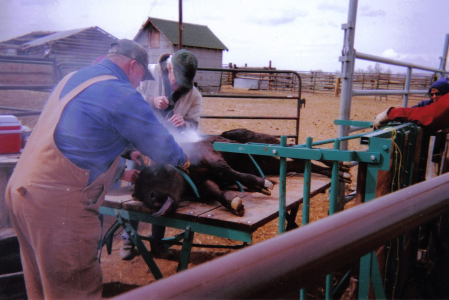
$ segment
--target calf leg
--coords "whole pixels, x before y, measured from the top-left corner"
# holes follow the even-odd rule
[[[273,183],[266,179],[250,174],[238,172],[234,170],[223,160],[219,160],[210,164],[211,172],[213,175],[215,182],[222,182],[226,185],[234,184],[235,181],[238,181],[248,188],[253,189],[264,194],[271,195],[271,192],[268,190],[273,188]]]
[[[201,193],[201,197],[219,201],[222,205],[229,209],[230,211],[239,216],[243,216],[244,212],[244,206],[240,197],[235,197],[220,190],[219,186],[211,180],[205,180],[199,187]]]

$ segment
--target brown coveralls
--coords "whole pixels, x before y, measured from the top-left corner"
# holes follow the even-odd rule
[[[6,200],[20,245],[23,270],[29,299],[78,299],[101,298],[102,288],[102,272],[97,256],[97,245],[102,236],[98,210],[110,185],[118,160],[117,158],[108,171],[100,175],[93,183],[88,186],[89,170],[79,168],[65,157],[56,147],[53,135],[65,105],[84,89],[95,82],[117,78],[107,75],[93,78],[83,83],[59,100],[60,94],[71,75],[70,73],[58,84],[49,99],[10,179],[6,191]]]

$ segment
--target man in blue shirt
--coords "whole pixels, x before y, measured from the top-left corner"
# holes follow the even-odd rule
[[[61,98],[81,83],[90,78],[102,75],[115,75],[118,80],[109,80],[97,83],[88,88],[67,104],[55,131],[55,143],[60,151],[76,165],[91,171],[89,180],[89,184],[102,172],[108,169],[111,163],[130,143],[142,153],[155,161],[176,165],[182,165],[186,161],[181,148],[179,148],[167,130],[157,119],[148,104],[136,89],[140,84],[140,78],[131,73],[130,79],[125,72],[132,66],[126,63],[129,58],[120,54],[111,53],[98,64],[94,66],[80,70],[68,81],[61,94]],[[152,77],[147,68],[147,64],[143,65],[134,60],[134,69]],[[120,61],[125,61],[124,67],[125,71],[120,67]],[[145,76],[142,80],[149,80]]]
[[[33,299],[100,299],[102,291],[102,272],[97,257],[97,246],[102,234],[98,211],[108,190],[117,167],[118,157],[127,145],[131,144],[143,154],[158,162],[186,168],[189,163],[188,158],[162,124],[157,120],[148,104],[135,89],[143,79],[152,78],[147,68],[148,60],[146,50],[134,41],[120,40],[112,46],[105,59],[100,63],[64,77],[51,94],[33,131],[8,183],[5,195],[12,222],[20,244],[22,263],[28,298]]]

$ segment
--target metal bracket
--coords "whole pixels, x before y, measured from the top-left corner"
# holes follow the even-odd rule
[[[348,29],[352,29],[355,27],[351,24],[353,23],[348,22],[350,23],[344,23],[341,25],[341,29],[344,30]]]

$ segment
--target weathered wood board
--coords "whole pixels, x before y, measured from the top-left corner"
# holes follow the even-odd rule
[[[253,232],[261,226],[278,217],[279,211],[279,177],[269,176],[266,178],[276,181],[271,197],[269,196],[254,192],[232,190],[226,191],[242,198],[245,209],[245,214],[241,217],[233,214],[216,201],[210,202],[183,201],[175,212],[168,217],[197,222],[210,225],[240,230],[247,232]],[[147,207],[142,203],[132,198],[133,186],[126,186],[109,192],[106,196],[103,206],[120,209],[151,214],[155,212]],[[298,205],[303,199],[303,174],[290,174],[287,178],[286,204],[287,210],[291,209],[294,205]],[[330,179],[324,176],[312,174],[311,187],[311,194],[314,195],[323,191],[330,186]]]

